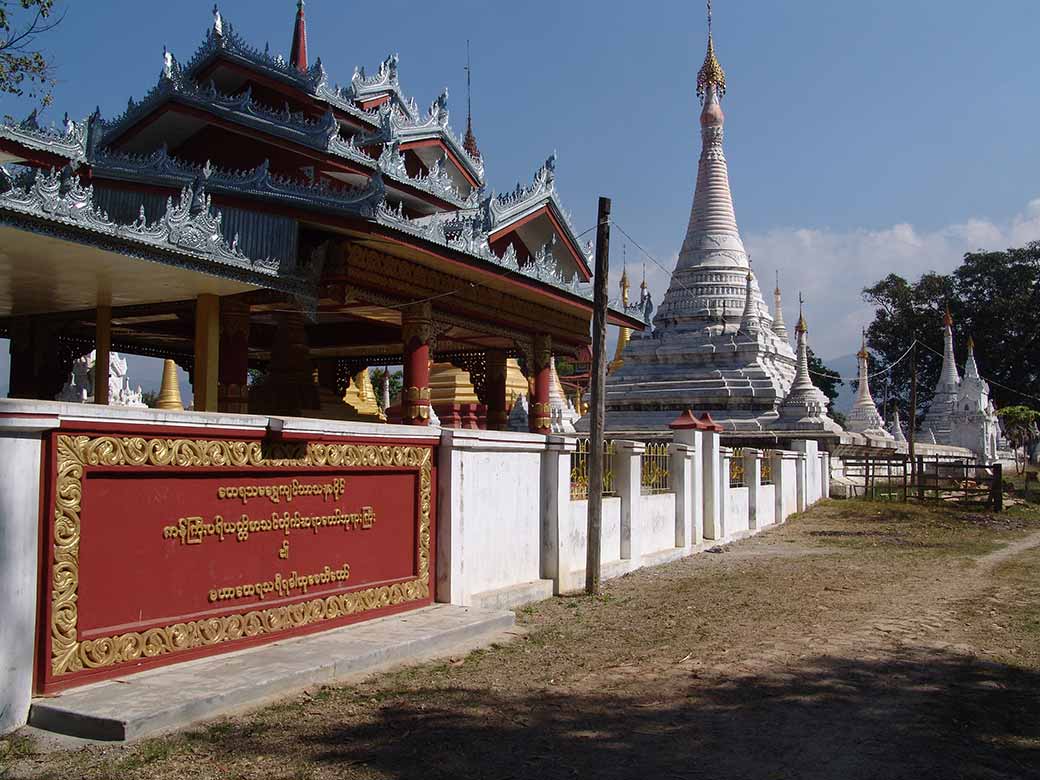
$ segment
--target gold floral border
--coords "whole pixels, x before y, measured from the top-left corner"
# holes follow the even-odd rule
[[[57,436],[57,482],[55,491],[51,622],[51,671],[54,676],[129,662],[291,629],[429,597],[432,457],[430,448],[402,445],[306,443],[306,455],[293,457],[299,445],[283,444],[272,448],[257,441],[233,441],[61,435]],[[234,467],[408,467],[420,469],[418,576],[408,581],[310,600],[290,605],[184,623],[80,642],[77,635],[79,566],[80,518],[85,466]]]

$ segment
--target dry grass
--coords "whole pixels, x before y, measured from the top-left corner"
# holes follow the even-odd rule
[[[126,748],[93,747],[8,761],[22,775],[35,777],[160,778],[709,777],[713,778],[1038,777],[1040,703],[1019,695],[1040,685],[1040,594],[1031,575],[1040,559],[1035,549],[990,566],[987,561],[1007,543],[1040,533],[1040,513],[1019,508],[1005,515],[857,502],[826,502],[783,526],[713,553],[638,572],[607,584],[600,597],[562,596],[519,611],[524,638],[452,659],[410,667],[351,686],[325,687],[260,710]],[[992,608],[1012,642],[994,640]]]

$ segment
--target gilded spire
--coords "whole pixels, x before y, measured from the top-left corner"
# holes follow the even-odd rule
[[[951,314],[949,304],[947,300],[946,307],[943,322],[946,327],[952,327],[953,323],[953,319]]]
[[[866,330],[865,327],[862,331],[861,344],[861,350],[857,353],[857,357],[862,360],[866,360],[868,356],[866,345]]]
[[[465,67],[467,79],[467,127],[463,143],[464,149],[475,159],[480,160],[481,156],[472,127],[471,75],[470,46],[470,42],[467,38],[467,63]]]
[[[627,268],[623,268],[623,272],[619,284],[622,304],[627,307],[629,303],[630,284],[627,275]]]
[[[803,309],[804,300],[801,293],[799,293],[799,318],[795,329],[798,334],[803,334],[807,333],[807,326],[804,318]]]
[[[697,96],[703,102],[708,91],[709,85],[714,85],[716,97],[722,97],[726,92],[725,74],[715,55],[712,33],[712,7],[711,0],[707,0],[707,15],[708,29],[707,50],[704,62],[697,75]]]

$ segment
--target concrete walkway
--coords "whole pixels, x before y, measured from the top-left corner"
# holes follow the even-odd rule
[[[483,610],[440,604],[424,609],[333,630],[112,679],[34,701],[29,716],[30,726],[85,739],[114,741],[129,740],[191,724],[298,689],[372,671],[390,664],[427,658],[465,643],[480,642],[514,625],[513,612]]]

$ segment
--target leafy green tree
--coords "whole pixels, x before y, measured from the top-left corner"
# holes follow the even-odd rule
[[[864,299],[875,307],[875,318],[868,330],[868,345],[879,355],[881,365],[890,365],[901,357],[916,337],[922,346],[917,350],[918,388],[918,420],[926,410],[941,370],[943,345],[943,317],[948,305],[954,322],[955,352],[960,367],[966,356],[966,338],[973,337],[982,376],[993,380],[991,392],[997,407],[1021,402],[1023,393],[1040,397],[1040,274],[1040,242],[1034,242],[1023,248],[965,254],[962,264],[951,274],[926,273],[914,283],[893,273],[863,291]],[[904,420],[908,419],[912,365],[907,357],[887,376],[890,397],[899,407]]]
[[[1003,408],[998,413],[1002,421],[1005,436],[1011,444],[1015,453],[1016,470],[1021,474],[1024,470],[1025,463],[1032,458],[1037,441],[1036,429],[1040,422],[1040,412],[1023,405],[1016,405]],[[1022,457],[1020,461],[1020,452]]]
[[[54,28],[64,17],[53,18],[54,0],[0,0],[0,94],[31,97],[43,106],[51,104],[54,79],[52,64],[36,44],[38,36]]]
[[[377,401],[381,409],[385,412],[382,408],[384,373],[384,367],[373,367],[369,369],[370,373],[370,378],[375,391]],[[397,370],[390,373],[389,380],[389,393],[392,405],[403,387],[403,370]]]

